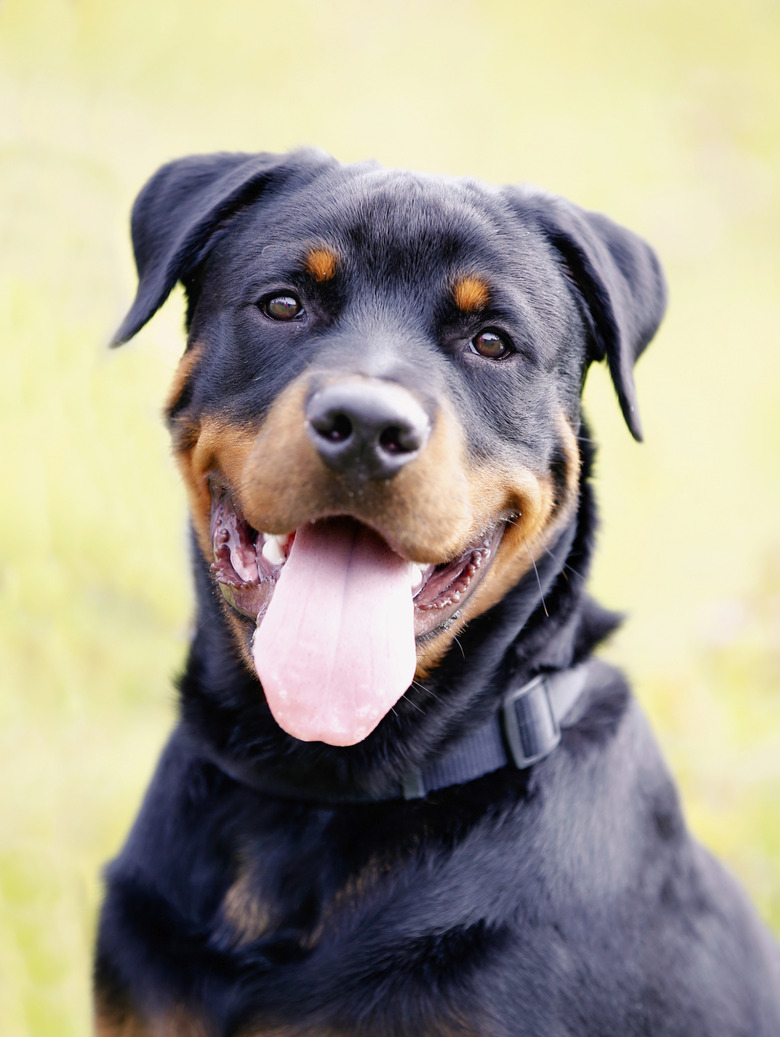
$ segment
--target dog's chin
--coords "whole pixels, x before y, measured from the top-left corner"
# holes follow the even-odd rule
[[[212,574],[232,612],[243,619],[246,658],[251,659],[274,716],[285,730],[302,740],[320,740],[335,744],[354,744],[370,732],[412,683],[418,658],[446,635],[489,570],[506,526],[501,520],[472,540],[461,553],[442,564],[418,564],[398,555],[381,532],[347,515],[319,517],[286,535],[270,534],[253,528],[235,503],[235,497],[222,482],[211,481]]]

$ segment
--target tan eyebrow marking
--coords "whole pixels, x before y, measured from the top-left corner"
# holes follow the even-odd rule
[[[338,256],[331,250],[324,247],[315,247],[310,250],[306,257],[304,268],[317,282],[323,282],[332,279],[335,275],[338,263]]]
[[[456,306],[465,313],[474,313],[485,307],[489,299],[490,293],[486,281],[477,276],[470,275],[461,277],[454,283],[453,295]]]

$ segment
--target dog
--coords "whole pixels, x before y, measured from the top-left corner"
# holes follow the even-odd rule
[[[95,957],[95,1026],[100,1037],[613,1037],[779,1037],[780,953],[734,881],[688,834],[671,778],[623,675],[592,655],[619,620],[588,597],[585,587],[597,523],[591,481],[593,450],[579,400],[589,364],[605,359],[629,430],[641,439],[633,365],[658,328],[667,302],[664,278],[653,250],[627,229],[540,190],[386,170],[374,163],[345,166],[317,150],[284,155],[227,153],[176,160],[155,173],[135,202],[131,227],[140,286],[114,344],[132,339],[181,281],[187,294],[187,342],[165,410],[190,507],[197,611],[188,661],[180,683],[180,716],[125,846],[108,868]]]

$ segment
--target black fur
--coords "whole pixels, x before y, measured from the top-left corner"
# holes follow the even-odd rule
[[[391,355],[394,379],[455,401],[473,457],[530,458],[547,466],[559,495],[565,491],[565,463],[551,417],[553,397],[577,433],[582,462],[577,510],[549,550],[497,606],[472,621],[427,681],[413,687],[370,736],[350,749],[296,741],[278,728],[237,650],[207,566],[194,548],[197,627],[181,686],[181,716],[126,845],[109,869],[96,958],[96,986],[111,1026],[134,1018],[144,1034],[173,1006],[184,1006],[213,1037],[270,1032],[387,1037],[422,1035],[652,1037],[776,1037],[780,1032],[780,962],[776,948],[730,878],[689,836],[664,762],[621,674],[597,663],[577,715],[554,754],[526,772],[509,767],[417,800],[324,806],[324,794],[352,789],[382,797],[410,766],[420,765],[493,710],[508,684],[585,660],[618,622],[584,593],[597,522],[589,480],[592,459],[578,401],[589,362],[606,358],[628,427],[640,439],[632,366],[659,324],[666,301],[662,275],[651,249],[612,222],[540,193],[341,166],[317,152],[285,156],[224,155],[182,160],[161,169],[140,194],[132,220],[140,290],[115,342],[134,336],[181,279],[187,289],[189,338],[209,347],[178,408],[220,411],[240,420],[258,420],[313,357]],[[318,334],[276,347],[271,330],[262,344],[246,312],[255,272],[270,266],[282,280],[291,268],[291,244],[320,237],[341,242],[349,258],[343,279],[317,289]],[[467,367],[453,344],[472,334],[435,294],[436,277],[460,264],[502,272],[507,290],[492,301],[492,321],[512,322],[521,363]],[[246,941],[223,913],[223,899],[240,874],[267,917]],[[272,772],[296,784],[298,800],[268,797],[231,778],[213,761],[221,756],[253,773]]]

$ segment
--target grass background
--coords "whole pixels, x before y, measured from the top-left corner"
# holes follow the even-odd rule
[[[120,846],[174,713],[170,681],[185,652],[190,598],[184,541],[184,501],[158,415],[181,345],[182,299],[176,296],[130,346],[110,355],[104,346],[135,291],[126,220],[133,195],[159,163],[184,153],[222,149],[278,150],[313,142],[344,160],[364,159],[503,182],[528,180],[613,216],[648,237],[663,258],[671,286],[670,316],[636,372],[647,443],[638,447],[623,428],[605,371],[591,373],[586,400],[601,447],[598,477],[605,527],[593,585],[604,603],[628,610],[631,619],[609,650],[631,673],[681,785],[692,828],[737,871],[771,924],[780,931],[780,440],[779,263],[780,94],[777,68],[780,10],[776,0],[596,0],[591,1],[459,0],[221,0],[0,0],[0,590],[0,1032],[6,1037],[86,1034],[89,1029],[89,968],[101,864]]]

